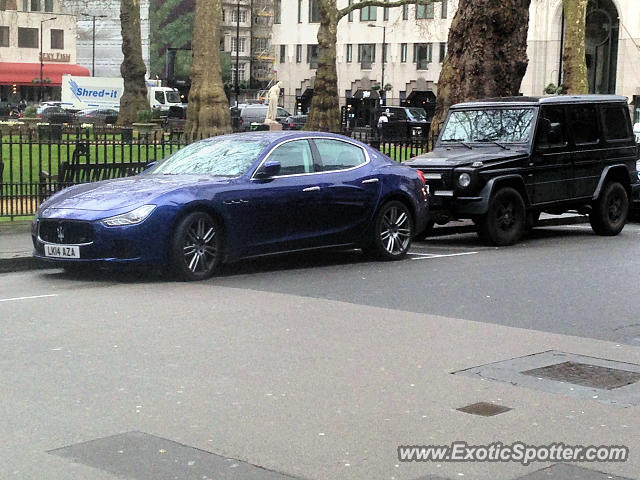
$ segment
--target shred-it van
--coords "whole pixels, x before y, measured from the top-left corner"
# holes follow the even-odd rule
[[[62,80],[61,107],[70,110],[77,110],[95,108],[119,109],[121,97],[124,91],[124,82],[122,78],[116,77],[94,77],[63,75]],[[147,96],[151,108],[156,108],[166,115],[171,106],[182,106],[182,101],[179,92],[173,88],[161,86],[161,81],[147,79]]]

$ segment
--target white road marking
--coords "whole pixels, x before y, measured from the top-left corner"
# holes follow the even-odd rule
[[[29,296],[21,297],[17,297],[4,299],[0,299],[0,302],[6,302],[23,300],[34,299],[52,297],[56,297],[59,295],[57,294],[49,294],[45,295]]]
[[[451,257],[476,254],[479,252],[465,252],[450,254],[435,254],[413,253],[408,253],[417,257],[413,258],[411,260],[421,260],[438,258]]]

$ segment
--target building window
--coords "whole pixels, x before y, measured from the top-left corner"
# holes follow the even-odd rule
[[[51,29],[51,49],[58,49],[60,50],[64,49],[64,30],[58,29]]]
[[[238,12],[236,8],[232,10],[231,21],[233,23],[238,23]],[[247,13],[244,9],[239,12],[240,14],[239,19],[239,23],[245,23],[246,21],[246,13]]]
[[[298,23],[302,23],[302,0],[298,0]]]
[[[39,48],[38,33],[39,35],[38,28],[18,28],[18,48]]]
[[[235,37],[231,37],[231,51],[234,52],[244,53],[245,51],[245,41],[246,41],[245,37],[242,37],[238,38],[234,36]],[[238,45],[238,41],[239,39],[239,43]]]
[[[383,11],[383,19],[384,21],[388,21],[389,19],[389,8],[385,7]],[[383,1],[387,2],[390,0],[385,0]]]
[[[226,12],[223,8],[222,10],[222,21],[225,22],[226,22],[226,13],[224,12]]]
[[[42,11],[41,10],[41,4],[40,0],[31,0],[31,11],[36,12]]]
[[[318,46],[317,44],[315,45],[307,45],[307,61],[311,69],[317,69],[318,67]]]
[[[377,7],[373,6],[368,6],[370,7],[364,7],[360,9],[360,21],[376,21],[377,17]]]
[[[237,73],[238,71],[238,82],[242,82],[245,81],[246,77],[246,64],[244,63],[239,63]],[[231,69],[232,79],[231,79],[234,84],[236,80],[236,71],[235,64],[233,64]]]
[[[297,46],[296,44],[296,63],[301,63],[302,61],[302,45],[298,44]]]
[[[432,46],[431,42],[426,44],[414,44],[414,58],[413,60],[418,70],[425,70],[428,68],[428,64],[432,62]]]
[[[281,0],[274,0],[274,24],[280,24],[281,22]]]
[[[254,38],[253,42],[254,50],[254,51],[259,53],[264,52],[269,49],[269,39],[267,38]]]
[[[430,3],[426,5],[416,5],[416,19],[434,19],[434,3]]]
[[[443,63],[446,56],[446,49],[447,43],[445,42],[440,42],[439,47],[439,62],[442,63]]]
[[[360,63],[363,70],[368,70],[372,68],[372,65],[375,61],[375,44],[358,44],[358,62]]]
[[[351,44],[347,44],[346,47],[346,61],[347,63],[351,63],[352,62],[353,50],[353,45]]]
[[[320,21],[320,16],[318,8],[317,0],[309,0],[309,23],[319,23]]]
[[[45,12],[53,12],[53,0],[45,0]]]
[[[402,8],[402,19],[404,20],[408,20],[409,16],[409,10],[408,5],[404,4]]]
[[[6,10],[6,6],[7,0],[0,0],[0,11],[2,11]]]
[[[221,37],[220,40],[220,51],[223,52],[225,51],[225,38],[227,37]]]
[[[441,17],[442,19],[446,19],[448,14],[447,9],[448,11],[448,0],[442,0],[441,3]]]
[[[286,45],[280,45],[280,62],[281,64],[285,63],[286,59]]]
[[[348,13],[348,22],[353,22],[353,11],[352,11]],[[348,0],[348,4],[349,6],[353,4],[354,2],[354,0]]]
[[[29,0],[23,0],[22,3],[22,11],[27,12],[29,11]]]
[[[9,33],[10,31],[8,26],[0,26],[0,47],[9,47]]]
[[[401,46],[400,56],[400,60],[403,64],[404,63],[407,61],[407,43],[402,43]]]

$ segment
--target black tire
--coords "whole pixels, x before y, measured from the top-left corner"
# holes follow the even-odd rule
[[[589,215],[590,223],[594,232],[599,235],[606,236],[614,236],[620,233],[624,227],[626,223],[629,210],[629,200],[627,192],[623,185],[618,182],[608,182],[604,187],[599,197],[592,205],[592,210]]]
[[[410,247],[413,234],[413,217],[408,207],[403,202],[392,200],[382,205],[377,212],[365,246],[363,246],[363,251],[367,254],[374,257],[386,260],[398,260],[405,257]]]
[[[171,245],[171,269],[178,278],[184,281],[194,281],[207,279],[215,273],[221,263],[222,253],[222,232],[219,223],[205,212],[192,212],[184,217],[176,226]]]
[[[506,187],[498,190],[490,199],[487,213],[478,220],[478,233],[481,239],[495,246],[503,246],[512,245],[518,242],[522,236],[525,230],[526,218],[526,212],[524,200],[518,191],[510,187]]]
[[[414,240],[421,241],[432,235],[433,231],[434,224],[435,224],[434,220],[429,220],[426,225],[424,229],[413,237]]]

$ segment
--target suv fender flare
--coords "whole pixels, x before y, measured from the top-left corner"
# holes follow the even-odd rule
[[[503,186],[510,186],[516,189],[522,196],[527,208],[530,204],[523,179],[520,175],[512,174],[513,175],[508,175],[491,178],[480,191],[477,196],[482,198],[480,201],[471,203],[464,206],[464,213],[472,215],[482,215],[487,213],[490,199],[494,192]]]
[[[630,186],[629,175],[627,166],[623,164],[618,164],[614,165],[610,165],[604,168],[601,174],[599,181],[592,197],[592,201],[598,199],[603,188],[608,179],[615,176],[625,188],[628,194],[631,195]]]

